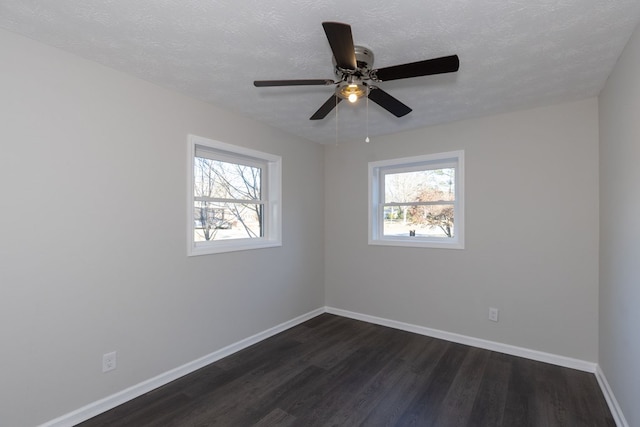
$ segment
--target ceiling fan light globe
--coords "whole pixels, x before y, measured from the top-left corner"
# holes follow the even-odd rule
[[[366,86],[360,83],[342,83],[336,90],[336,95],[344,99],[348,100],[352,103],[355,103],[360,97],[366,96],[367,92]]]

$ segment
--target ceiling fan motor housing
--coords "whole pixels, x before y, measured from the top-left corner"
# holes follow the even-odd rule
[[[337,65],[335,57],[332,58],[333,63],[336,75],[342,78],[346,75],[352,74],[361,77],[368,78],[369,71],[371,71],[373,66],[374,60],[374,55],[372,51],[366,47],[355,45],[354,47],[356,59],[357,66],[357,70],[353,72],[346,72],[340,69]]]
[[[335,57],[333,57],[334,70],[340,81],[336,88],[335,95],[343,99],[349,99],[349,95],[355,96],[357,99],[368,95],[368,85],[366,81],[370,80],[370,73],[372,69],[374,58],[373,52],[369,49],[362,46],[355,45],[354,48],[357,66],[357,70],[345,70],[337,66]]]

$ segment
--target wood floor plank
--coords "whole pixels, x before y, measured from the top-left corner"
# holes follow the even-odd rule
[[[439,409],[439,415],[434,424],[443,427],[456,427],[462,425],[468,425],[470,422],[470,416],[481,382],[489,356],[488,351],[470,347],[465,358],[459,366],[454,379]]]
[[[395,356],[407,343],[405,336],[387,328],[379,328],[375,335],[370,335],[368,340],[362,343],[362,349],[355,353],[342,367],[344,374],[340,375],[334,382],[326,395],[318,402],[313,402],[313,408],[304,408],[305,413],[302,417],[294,412],[297,418],[307,425],[324,425],[331,417],[344,418],[349,413],[357,410],[357,400],[353,396],[360,396],[374,377],[382,371]],[[384,344],[386,351],[374,351]]]
[[[416,376],[407,362],[408,355],[416,350],[416,340],[410,336],[405,339],[404,346],[393,349],[389,349],[391,356],[387,363],[376,372],[364,378],[359,388],[350,395],[346,397],[334,411],[332,416],[327,421],[327,425],[360,425],[368,415],[388,399],[388,392],[398,387],[398,383],[405,383]],[[404,395],[406,399],[406,390]]]
[[[317,380],[326,376],[326,371],[315,366],[308,366],[301,372],[275,387],[271,388],[269,393],[262,395],[260,399],[250,400],[237,400],[236,403],[241,404],[235,412],[225,414],[224,421],[229,425],[236,425],[240,426],[249,425],[253,425],[266,417],[276,408],[288,414],[293,419],[297,418],[285,410],[288,396],[296,396],[305,390],[310,385],[315,384]],[[215,410],[211,417],[219,417],[220,415]]]
[[[271,427],[275,426],[282,427],[286,427],[295,425],[296,421],[295,417],[278,408],[276,408],[268,414],[253,425],[257,427]]]
[[[503,419],[503,425],[508,426],[516,426],[528,427],[526,426],[536,427],[536,415],[531,407],[535,402],[536,396],[534,391],[533,382],[535,375],[531,362],[522,359],[516,358],[511,360],[511,374],[508,381],[507,399],[505,403],[505,409]]]
[[[399,366],[400,374],[397,380],[384,391],[379,403],[365,416],[360,425],[375,426],[399,425],[400,420],[406,412],[407,408],[429,381],[439,361],[445,354],[449,346],[449,342],[422,337],[418,337],[421,343],[416,343],[414,348],[408,350],[414,354],[411,358],[405,359],[405,366]]]
[[[468,426],[472,427],[495,426],[499,426],[503,425],[503,417],[507,394],[507,386],[512,365],[509,361],[509,357],[500,353],[490,352],[484,372],[482,380],[478,389],[469,420]]]
[[[591,423],[595,425],[609,427],[615,427],[615,422],[608,408],[603,394],[599,387],[595,377],[587,373],[571,369],[565,369],[561,372],[566,378],[569,397],[572,400],[569,406],[577,409],[571,413],[575,416],[576,425],[588,425]]]
[[[544,363],[535,363],[534,367],[536,373],[533,381],[537,398],[535,402],[537,417],[539,424],[543,423],[551,427],[558,427],[570,425],[574,425],[570,411],[567,406],[569,393],[568,392],[565,378],[562,374],[562,368]]]
[[[418,394],[414,397],[400,420],[400,425],[437,426],[436,421],[441,412],[441,407],[453,382],[459,367],[463,362],[470,348],[459,344],[450,343],[445,353],[435,367],[429,381],[425,383]]]
[[[568,369],[327,314],[323,314],[80,424],[84,427],[105,426],[166,427],[177,426],[413,426],[462,427],[615,426],[613,419],[593,374]]]

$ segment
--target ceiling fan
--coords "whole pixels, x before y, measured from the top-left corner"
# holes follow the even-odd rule
[[[459,71],[459,60],[457,55],[448,56],[409,63],[376,69],[372,69],[374,58],[373,52],[369,49],[362,46],[354,45],[350,25],[336,22],[323,22],[322,24],[333,53],[333,61],[337,80],[327,79],[275,80],[258,80],[253,82],[256,87],[316,85],[330,86],[335,85],[335,92],[309,119],[318,120],[325,118],[330,111],[345,98],[354,103],[360,98],[366,96],[371,100],[397,117],[401,117],[411,112],[410,108],[377,86],[380,82]]]

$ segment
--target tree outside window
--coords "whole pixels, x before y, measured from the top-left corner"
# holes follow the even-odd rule
[[[261,199],[261,178],[263,168],[200,157],[194,157],[194,188],[195,196],[194,217],[196,232],[199,238],[206,241],[218,239],[239,238],[253,238],[262,237],[263,203]]]

